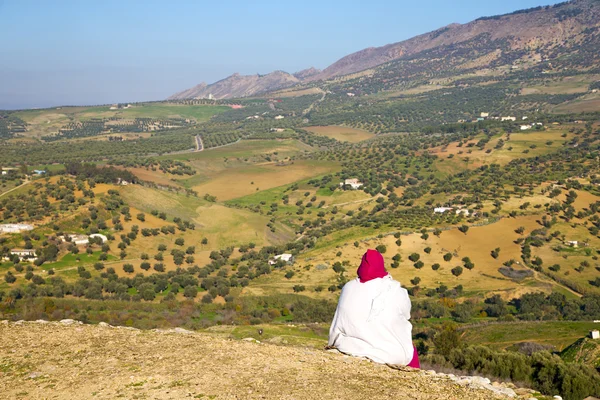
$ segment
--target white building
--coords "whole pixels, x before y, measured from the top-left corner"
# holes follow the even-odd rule
[[[102,241],[102,243],[105,243],[109,240],[108,239],[105,235],[96,233],[97,234],[93,234],[89,235],[89,238],[95,238],[99,237]]]
[[[527,116],[523,116],[522,119],[522,120],[526,120],[529,118]]]
[[[282,253],[284,254],[277,255],[272,258],[274,259],[269,260],[269,264],[271,265],[275,265],[278,261],[283,261],[288,264],[293,264],[294,260],[294,258],[292,254],[286,253]]]
[[[455,211],[456,215],[463,215],[468,217],[470,214],[469,210],[467,209],[458,209]]]
[[[89,244],[89,240],[88,236],[84,235],[76,234],[67,234],[63,236],[59,236],[59,238],[66,242],[68,241],[67,238],[69,239],[70,243],[72,243],[76,245],[85,245]]]
[[[578,241],[568,241],[565,243],[571,247],[577,248],[578,246]]]
[[[346,93],[348,97],[355,97],[355,94],[350,92]]]
[[[37,258],[34,249],[13,249],[10,251],[10,255],[15,256],[17,256],[24,261],[35,261]],[[5,257],[4,258],[5,260],[9,260],[11,258]]]
[[[359,182],[358,179],[354,178],[352,179],[346,179],[344,182],[340,183],[340,187],[349,186],[353,189],[360,189],[363,185],[363,183]]]
[[[521,125],[520,128],[521,131],[528,130],[532,128],[531,125]]]
[[[0,224],[0,233],[18,233],[24,231],[30,231],[34,229],[35,228],[31,225],[27,224]]]
[[[449,207],[437,207],[435,208],[434,209],[434,213],[444,213],[453,210],[453,208]]]
[[[273,118],[277,120],[278,120],[286,118],[282,115],[278,115]]]
[[[590,333],[591,338],[594,339],[600,339],[600,331],[596,330],[592,330]]]
[[[481,112],[480,117],[483,118],[488,118],[489,116],[489,112]]]
[[[501,121],[516,121],[516,117],[510,116],[506,116],[508,117],[501,117]]]

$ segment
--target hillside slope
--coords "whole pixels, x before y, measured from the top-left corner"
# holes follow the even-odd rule
[[[210,94],[216,99],[247,97],[267,91],[271,91],[288,87],[300,82],[298,78],[283,71],[276,71],[265,75],[241,75],[237,73],[230,76],[224,79],[209,85],[202,83],[190,89],[175,94],[168,98],[168,100],[186,99],[193,98],[208,98]]]
[[[584,39],[583,32],[594,33],[585,30],[600,25],[600,3],[594,0],[576,0],[566,3],[561,3],[554,6],[539,7],[528,10],[523,10],[500,16],[484,17],[465,24],[452,24],[434,31],[403,41],[375,48],[368,48],[344,57],[325,69],[320,74],[312,76],[309,80],[327,79],[360,71],[436,48],[451,48],[459,43],[467,42],[483,35],[490,37],[490,44],[496,47],[499,40],[508,40],[508,50],[527,52],[544,48],[548,51],[557,46],[565,48],[579,45]],[[490,51],[497,48],[489,47]]]
[[[586,364],[595,368],[600,368],[600,341],[591,339],[590,337],[585,337],[578,340],[563,350],[560,354],[561,358],[567,362],[574,362]]]
[[[129,328],[58,323],[10,323],[2,320],[0,328],[0,391],[4,398],[73,398],[81,399],[146,398],[176,399],[187,398],[224,398],[366,399],[408,398],[413,399],[499,399],[507,397],[485,389],[476,388],[473,384],[458,384],[443,376],[431,375],[426,372],[398,370],[350,357],[307,348],[280,346],[272,344],[230,340],[210,335],[185,331],[141,331]]]
[[[314,85],[315,81],[331,81],[337,78],[378,67],[385,70],[376,72],[377,87],[390,86],[388,82],[419,79],[428,82],[432,76],[442,77],[455,76],[488,68],[511,67],[522,69],[538,67],[544,70],[586,70],[597,67],[600,48],[600,2],[596,0],[575,0],[550,6],[542,6],[498,16],[484,17],[465,24],[454,24],[402,41],[379,47],[372,47],[347,55],[321,71],[311,68],[292,75],[279,71],[263,76],[241,76],[237,74],[211,85],[201,84],[193,88],[173,95],[168,99],[175,99],[207,97],[210,92],[217,98],[228,98],[254,95],[301,84]]]

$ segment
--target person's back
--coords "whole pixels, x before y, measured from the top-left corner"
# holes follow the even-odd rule
[[[335,316],[330,329],[329,344],[342,352],[356,356],[364,356],[376,362],[401,365],[408,365],[413,360],[414,352],[412,344],[412,326],[409,321],[411,305],[407,291],[402,286],[384,271],[382,255],[373,250],[369,250],[365,255],[358,272],[359,277],[347,283],[342,290]]]

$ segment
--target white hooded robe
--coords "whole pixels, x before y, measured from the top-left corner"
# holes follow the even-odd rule
[[[389,275],[382,278],[376,278],[361,284],[359,277],[349,282],[343,287],[329,334],[329,344],[344,353],[356,356],[366,357],[376,362],[397,365],[408,365],[413,358],[412,331],[412,325],[409,321],[411,308],[411,304],[407,291]]]

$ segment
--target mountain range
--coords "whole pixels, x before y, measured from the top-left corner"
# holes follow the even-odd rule
[[[203,83],[173,95],[168,99],[206,98],[210,95],[216,99],[254,96],[282,89],[301,86],[312,86],[357,73],[371,75],[387,71],[386,78],[381,77],[382,81],[388,78],[392,69],[395,80],[408,79],[433,68],[439,73],[488,68],[513,67],[517,62],[526,68],[542,63],[548,68],[590,68],[594,66],[600,49],[600,0],[574,0],[568,2],[516,11],[508,14],[481,18],[465,24],[452,24],[407,40],[378,47],[372,47],[347,55],[321,71],[311,68],[292,74],[282,71],[277,71],[264,75],[254,75],[244,76],[235,74],[212,84]]]

